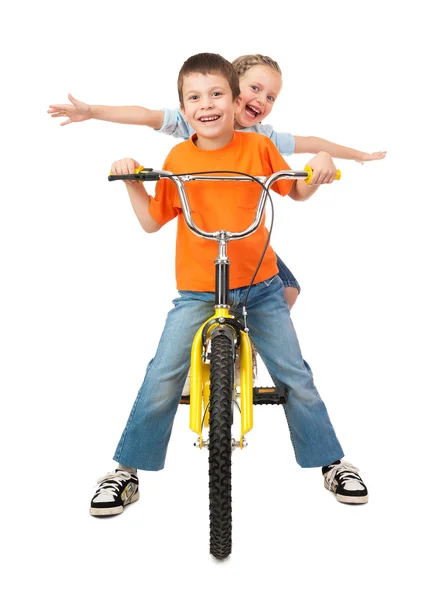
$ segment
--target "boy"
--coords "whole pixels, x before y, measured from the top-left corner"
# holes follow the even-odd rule
[[[178,217],[176,253],[176,279],[180,297],[173,301],[175,306],[169,313],[156,355],[148,365],[146,375],[113,458],[119,463],[118,469],[99,480],[100,485],[91,503],[91,515],[102,516],[121,513],[125,505],[139,499],[137,469],[158,470],[163,468],[174,418],[189,365],[190,350],[194,334],[202,322],[212,315],[214,299],[213,263],[216,253],[216,244],[195,236],[186,226],[175,186],[170,180],[160,180],[157,185],[155,197],[150,197],[139,182],[125,182],[135,214],[146,233],[154,233],[173,218]],[[278,276],[275,253],[269,245],[247,300],[248,324],[253,341],[276,385],[287,387],[289,394],[288,401],[284,406],[297,462],[303,467],[322,467],[326,487],[335,492],[339,501],[357,504],[368,502],[367,490],[353,465],[341,462],[343,454],[325,407],[314,385],[311,370],[303,359],[283,294],[283,284]],[[261,134],[234,132],[234,114],[240,103],[238,78],[231,64],[217,54],[200,54],[187,59],[179,73],[178,86],[181,109],[186,120],[195,132],[191,139],[176,146],[167,157],[163,169],[177,173],[190,171],[231,170],[266,176],[289,167],[271,141]],[[205,182],[188,186],[187,190],[195,224],[206,230],[224,229],[240,232],[252,222],[260,190],[257,184]],[[268,232],[263,223],[251,237],[230,244],[228,251],[231,259],[230,282],[231,312],[239,314],[249,283],[266,243]],[[309,198],[319,186],[283,180],[275,184],[275,191],[299,201]],[[321,152],[307,164],[323,173],[322,180],[327,183],[334,181],[336,169],[329,155]],[[123,159],[112,164],[112,174],[132,174],[139,164],[134,159]]]

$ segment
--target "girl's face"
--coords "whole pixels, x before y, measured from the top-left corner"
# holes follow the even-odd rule
[[[250,68],[240,79],[240,89],[242,102],[237,111],[235,117],[235,129],[241,129],[250,127],[259,123],[269,115],[278,96],[281,90],[282,84],[282,77],[277,71],[270,67],[263,65],[257,65]]]

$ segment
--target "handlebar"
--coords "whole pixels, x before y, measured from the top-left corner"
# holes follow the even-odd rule
[[[109,174],[108,181],[123,180],[152,181],[157,181],[163,178],[170,178],[173,173],[166,171],[158,170],[154,170],[151,168],[140,167],[135,169],[135,173],[127,175],[115,175]],[[183,181],[200,180],[228,180],[233,179],[239,181],[254,181],[255,178],[263,182],[268,178],[264,177],[236,177],[232,178],[220,177],[210,178],[206,176],[202,177],[184,175],[182,177]],[[304,179],[305,183],[310,184],[313,176],[313,171],[310,166],[306,166],[303,171],[305,171],[307,176]],[[297,179],[302,179],[303,172],[301,171],[288,171],[288,173],[295,173],[300,175],[295,178]],[[341,172],[338,168],[336,172],[335,180],[340,180],[341,176]],[[295,177],[287,177],[291,179]]]
[[[175,174],[171,172],[162,170],[154,170],[150,168],[140,167],[136,169],[134,174],[120,175],[109,175],[107,180],[112,181],[122,180],[127,181],[157,181],[161,179],[170,179],[175,183],[179,196],[185,221],[193,233],[203,238],[217,240],[239,240],[250,236],[259,226],[261,222],[269,189],[278,179],[304,180],[307,184],[311,182],[313,171],[308,165],[303,171],[285,170],[274,173],[268,177],[262,176],[252,177],[247,175],[231,176],[192,174]],[[193,222],[189,203],[184,184],[191,181],[229,181],[258,182],[264,186],[260,195],[253,223],[245,230],[241,232],[233,232],[223,231],[207,232],[202,230]],[[338,170],[335,179],[339,180],[342,173]],[[214,173],[232,173],[227,171],[214,171]]]

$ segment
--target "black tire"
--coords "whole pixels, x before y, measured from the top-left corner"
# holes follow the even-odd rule
[[[231,434],[232,401],[234,373],[233,342],[229,335],[221,333],[212,338],[211,345],[210,376],[210,409],[209,432],[209,493],[210,515],[210,552],[216,559],[224,559],[230,555],[232,546],[231,468],[232,439]]]

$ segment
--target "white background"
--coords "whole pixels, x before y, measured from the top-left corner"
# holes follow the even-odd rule
[[[419,2],[316,2],[296,3],[226,2],[205,3],[77,2],[43,2],[11,4],[2,15],[1,180],[2,504],[2,540],[6,548],[8,598],[116,598],[127,595],[161,598],[201,595],[209,600],[220,597],[362,598],[425,597],[423,570],[427,533],[427,218],[426,148],[427,142],[427,36]],[[217,52],[231,60],[241,54],[258,52],[275,57],[284,71],[284,88],[269,121],[277,130],[321,137],[366,151],[388,150],[385,161],[363,165],[338,160],[344,178],[302,204],[278,198],[273,246],[299,279],[303,290],[292,315],[303,349],[346,454],[359,468],[370,490],[370,503],[363,507],[342,506],[324,488],[319,470],[302,470],[296,465],[281,408],[258,408],[247,450],[233,455],[234,543],[232,557],[221,565],[208,555],[207,454],[194,449],[186,407],[179,408],[164,472],[141,474],[141,500],[116,519],[98,520],[88,516],[95,479],[115,466],[111,458],[174,296],[174,223],[152,237],[143,233],[134,217],[122,184],[106,182],[112,160],[130,155],[147,166],[159,167],[175,140],[143,128],[98,122],[61,126],[46,114],[48,104],[66,102],[68,92],[91,104],[135,104],[155,108],[176,106],[176,76],[185,58],[201,51]],[[307,157],[291,156],[290,165],[301,169]]]

